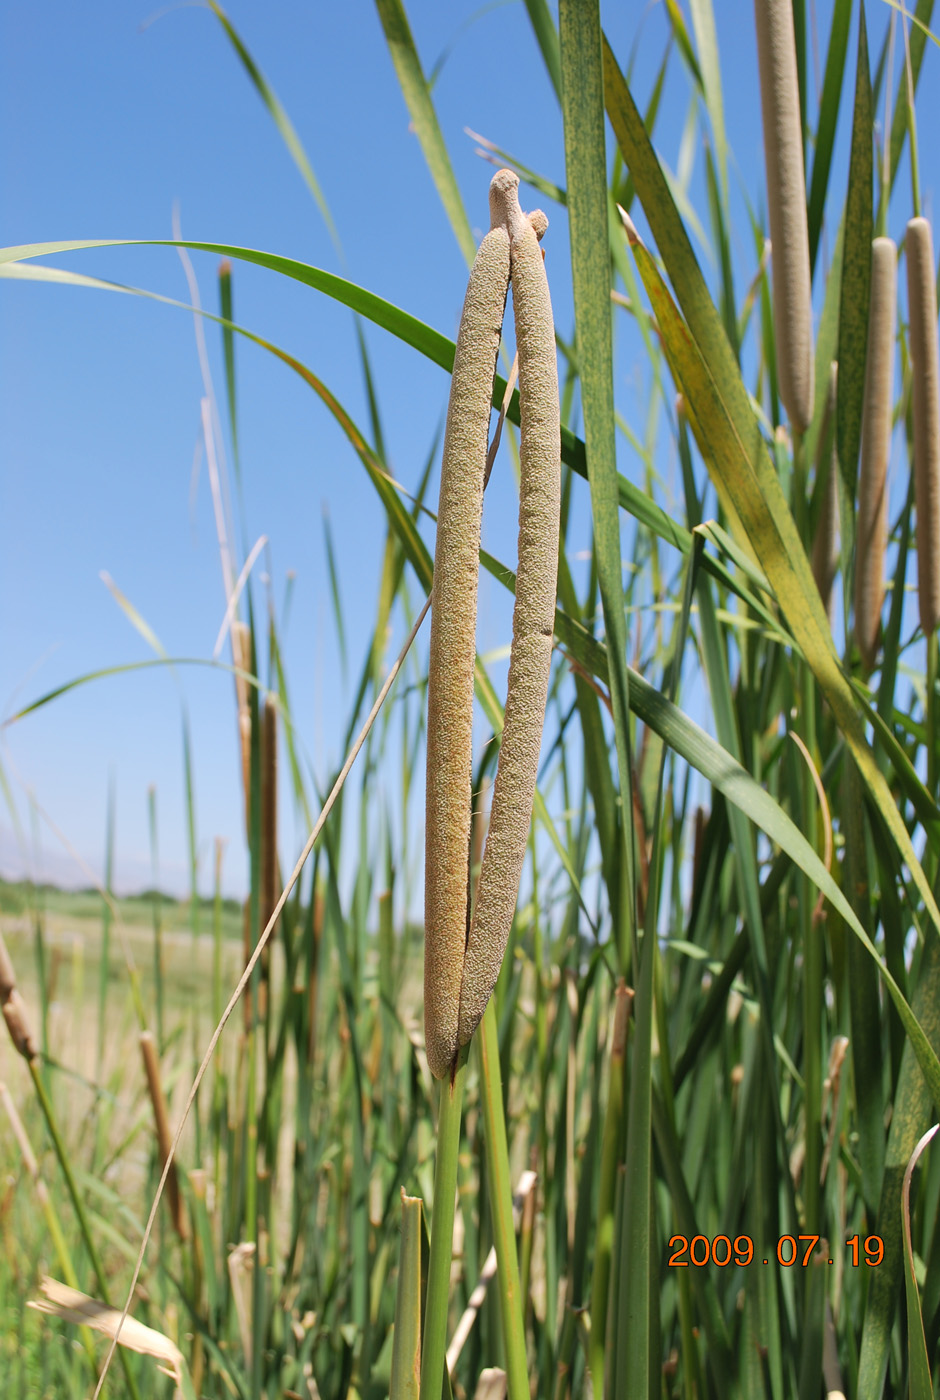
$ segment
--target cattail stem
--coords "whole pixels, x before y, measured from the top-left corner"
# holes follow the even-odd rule
[[[502,1083],[499,1058],[499,1040],[495,999],[489,999],[482,1018],[479,1039],[481,1097],[483,1105],[488,1194],[498,1268],[498,1289],[505,1353],[509,1400],[529,1400],[523,1304],[513,1216],[513,1204]]]
[[[420,1393],[434,1400],[441,1394],[446,1352],[446,1336],[448,1312],[462,1104],[467,1070],[468,1048],[463,1046],[457,1053],[453,1073],[440,1083],[433,1205],[432,1209]]]
[[[897,249],[891,238],[876,238],[872,245],[872,270],[858,502],[855,571],[855,635],[865,672],[874,669],[884,589],[884,560],[887,538],[887,471],[890,450],[896,308]]]
[[[801,434],[807,429],[813,414],[814,388],[811,287],[802,132],[792,6],[791,0],[754,0],[762,107],[769,220],[772,246],[774,329],[780,395],[794,429]]]
[[[625,1071],[627,1038],[634,991],[621,980],[617,988],[610,1051],[607,1101],[601,1148],[601,1160],[597,1218],[597,1230],[591,1296],[591,1313],[592,1323],[589,1360],[595,1396],[604,1396],[605,1342],[609,1310],[613,1245],[615,1237],[615,1202],[617,1171],[623,1155],[623,1128],[625,1120]]]

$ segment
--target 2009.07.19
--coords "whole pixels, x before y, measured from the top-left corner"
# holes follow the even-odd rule
[[[732,1239],[724,1234],[715,1237],[674,1235],[669,1240],[670,1255],[667,1262],[670,1267],[703,1267],[710,1263],[723,1267],[733,1264],[743,1266],[756,1262],[754,1242],[750,1236],[740,1235]],[[778,1239],[776,1245],[776,1260],[782,1267],[809,1266],[815,1250],[828,1251],[828,1242],[817,1235],[802,1234],[798,1236],[786,1235]],[[851,1251],[850,1264],[857,1268],[862,1262],[873,1267],[881,1263],[884,1256],[884,1242],[880,1236],[874,1235],[863,1237],[855,1235],[845,1241],[845,1247]],[[771,1263],[771,1256],[760,1260],[764,1264]],[[829,1256],[824,1262],[831,1264],[835,1261]]]

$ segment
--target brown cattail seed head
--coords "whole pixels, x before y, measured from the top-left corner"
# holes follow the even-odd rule
[[[459,996],[468,923],[469,848],[471,812],[471,742],[476,612],[483,488],[494,374],[509,283],[510,239],[502,214],[500,172],[490,188],[491,230],[482,241],[471,271],[457,341],[444,443],[434,572],[428,689],[425,922],[425,1032],[428,1063],[435,1077],[445,1077],[457,1054]]]
[[[810,270],[800,104],[791,0],[755,0],[755,12],[762,107],[769,220],[772,246],[772,271],[775,338],[779,391],[793,427],[803,433],[813,414],[814,384]]]
[[[893,376],[896,311],[897,248],[893,240],[881,236],[873,241],[871,288],[859,482],[855,571],[855,636],[866,672],[874,669],[884,589],[884,559],[887,536],[887,473],[892,423]]]
[[[14,968],[3,938],[0,935],[0,1005],[10,1036],[17,1051],[28,1060],[33,1059],[39,1052],[30,1027],[25,1003],[17,988]]]
[[[940,620],[940,374],[938,364],[937,305],[934,259],[931,228],[926,218],[916,217],[907,224],[906,240],[912,391],[919,615],[924,634],[931,635]]]
[[[511,237],[511,274],[519,372],[521,455],[518,561],[512,644],[504,725],[487,837],[467,947],[460,1001],[459,1042],[466,1045],[482,1016],[497,979],[508,940],[530,828],[548,686],[554,626],[560,498],[560,423],[556,353],[551,303],[537,232],[519,208],[516,177],[499,188]]]

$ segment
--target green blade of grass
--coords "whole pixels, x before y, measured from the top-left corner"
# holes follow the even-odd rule
[[[934,1393],[915,1273],[911,1231],[910,1184],[913,1172],[919,1158],[939,1129],[935,1124],[919,1140],[906,1167],[902,1188],[901,1206],[904,1246],[904,1272],[907,1309],[908,1359],[909,1400],[934,1400]]]
[[[878,1400],[882,1396],[904,1266],[902,1215],[902,1190],[904,1174],[917,1143],[928,1124],[933,1093],[919,1063],[915,1063],[912,1044],[904,1047],[901,1071],[894,1097],[876,1227],[876,1232],[885,1245],[882,1262],[871,1270],[862,1330],[856,1394],[859,1400]],[[911,1003],[935,1047],[940,1048],[940,941],[931,929],[927,936],[919,981]]]
[[[830,177],[832,155],[840,105],[852,7],[852,0],[835,0],[833,11],[818,118],[808,206],[808,226],[811,270],[815,270],[816,259]]]
[[[266,80],[226,14],[216,0],[208,0],[209,7],[217,17],[257,92],[275,123],[287,147],[290,154],[315,200],[337,251],[341,252],[338,235],[329,209],[305,151],[294,127],[276,94]]]
[[[477,1038],[481,1072],[481,1094],[484,1112],[488,1194],[498,1268],[498,1286],[505,1353],[509,1400],[529,1400],[530,1391],[527,1370],[524,1323],[512,1204],[512,1188],[510,1176],[502,1082],[500,1070],[496,999],[491,997],[484,1013]]]
[[[445,1385],[446,1332],[450,1295],[450,1281],[457,1178],[457,1162],[460,1140],[461,1118],[469,1048],[465,1046],[459,1050],[453,1079],[439,1082],[439,1119],[437,1128],[434,1191],[421,1370],[421,1394],[428,1400],[439,1400]]]
[[[856,84],[851,153],[843,245],[843,258],[838,350],[839,373],[837,395],[837,447],[847,506],[845,517],[853,520],[864,394],[873,228],[872,102],[864,10],[862,6],[859,33]]]
[[[462,253],[468,265],[472,264],[476,251],[476,244],[466,213],[434,107],[429,87],[424,75],[404,7],[400,0],[376,0],[376,6],[389,50],[404,97],[429,170]]]
[[[561,65],[558,35],[550,9],[545,0],[524,0],[532,28],[537,40],[547,72],[557,97],[561,100]]]
[[[713,6],[711,0],[690,0],[690,7],[698,54],[698,60],[702,83],[702,91],[712,129],[722,202],[726,213],[728,196],[727,177],[727,142],[724,118],[720,64]]]
[[[347,658],[345,633],[338,575],[328,509],[323,505],[323,525],[330,589],[340,655],[340,662],[343,679],[345,682],[347,670]]]
[[[913,88],[916,92],[928,36],[936,40],[929,28],[933,14],[934,0],[918,0],[913,14],[897,0],[886,0],[887,4],[913,20],[910,38],[910,53]],[[899,84],[891,125],[890,164],[890,186],[892,190],[900,163],[909,123],[910,103],[907,83],[902,80]]]
[[[229,413],[229,424],[236,481],[237,487],[241,489],[241,466],[238,431],[234,337],[232,325],[234,320],[231,267],[227,260],[219,266],[220,315],[222,323],[223,356],[225,369],[226,395]]]
[[[560,35],[568,204],[587,465],[594,533],[594,547],[610,662],[610,687],[622,808],[622,849],[627,895],[621,910],[622,924],[615,932],[622,967],[627,966],[633,935],[633,849],[630,759],[629,694],[626,666],[626,630],[623,599],[614,415],[608,221],[600,18],[596,0],[561,0]]]

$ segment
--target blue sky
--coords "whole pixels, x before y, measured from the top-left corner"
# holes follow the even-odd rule
[[[232,0],[227,12],[295,124],[332,212],[344,253],[340,261],[318,210],[214,15],[199,4],[154,11],[134,0],[106,0],[79,7],[52,0],[42,7],[8,5],[0,18],[0,101],[2,113],[0,244],[69,239],[169,237],[174,204],[185,236],[278,252],[339,272],[454,336],[467,273],[413,134],[373,4],[254,4]],[[98,576],[107,571],[174,657],[209,657],[226,608],[204,461],[190,501],[203,389],[191,315],[138,299],[67,287],[5,282],[0,287],[0,431],[3,441],[0,710],[4,716],[76,675],[152,656]],[[231,677],[219,671],[123,675],[81,687],[1,732],[0,755],[37,873],[69,883],[88,882],[48,824],[30,819],[29,793],[98,875],[102,868],[108,781],[116,795],[116,886],[132,890],[149,882],[147,789],[157,785],[162,884],[186,887],[180,688],[192,722],[202,889],[210,889],[212,838],[227,837],[226,887],[241,893],[245,870]],[[338,763],[347,710],[375,612],[385,526],[377,498],[339,430],[303,383],[266,353],[241,342],[237,350],[247,538],[268,535],[270,576],[279,605],[288,569],[297,577],[285,647],[295,721],[319,777]],[[521,4],[423,3],[406,6],[426,73],[446,50],[434,100],[472,223],[483,231],[490,174],[463,128],[479,131],[557,184],[565,184],[560,115]],[[368,417],[352,317],[327,299],[257,268],[235,264],[235,319],[310,365],[363,426]],[[447,376],[373,327],[366,331],[392,470],[408,489],[415,484],[446,411]],[[715,5],[731,146],[734,210],[762,202],[763,162],[751,0],[722,0]],[[56,256],[53,265],[187,299],[184,274],[175,250],[120,247]],[[644,106],[666,44],[663,6],[604,6],[604,25],[623,64],[639,32],[633,86]],[[640,346],[618,318],[618,407],[641,437],[645,430],[649,384]],[[509,562],[515,554],[515,493],[506,457],[487,497],[484,545]],[[664,159],[676,169],[689,104],[687,79],[675,54],[656,139]],[[559,332],[571,338],[565,211],[551,206],[546,251]],[[349,675],[344,682],[333,624],[323,544],[323,508],[328,510],[337,553],[349,652]],[[478,645],[485,653],[509,641],[509,611],[484,575]],[[929,45],[919,113],[924,131],[936,116],[936,54]],[[21,863],[5,802],[0,810],[0,871],[12,874]],[[216,258],[195,254],[203,306],[217,309]],[[922,197],[930,213],[936,187],[935,153],[922,141]],[[216,392],[224,405],[219,334],[210,323],[205,330]],[[303,843],[284,792],[283,861]],[[736,248],[739,296],[756,266],[750,239]],[[908,209],[904,175],[890,231],[900,238]],[[875,53],[890,11],[869,2]],[[705,223],[699,154],[692,170],[691,197]],[[843,109],[835,161],[843,173],[849,120]],[[639,481],[639,465],[622,438],[620,469]],[[816,4],[824,62],[830,5]],[[662,476],[675,481],[670,445],[662,431]],[[581,490],[575,514],[585,542],[586,494]]]

